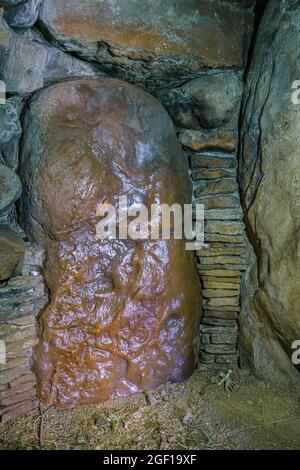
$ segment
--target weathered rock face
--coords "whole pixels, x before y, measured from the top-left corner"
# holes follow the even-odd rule
[[[20,197],[22,188],[21,187],[21,183],[19,177],[11,170],[6,166],[0,163],[0,215],[2,215],[9,210],[14,201],[15,201]]]
[[[19,416],[30,415],[38,411],[38,403],[36,397],[36,381],[35,376],[31,369],[32,355],[32,347],[37,344],[38,340],[36,333],[36,316],[48,300],[44,286],[43,277],[39,274],[44,258],[44,252],[35,244],[26,243],[25,253],[22,263],[22,274],[12,278],[6,283],[0,286],[0,340],[5,343],[6,363],[0,365],[0,422],[4,423]],[[11,244],[13,235],[7,231]],[[24,244],[22,248],[24,253]]]
[[[8,8],[4,11],[4,17],[8,24],[12,27],[18,29],[27,28],[33,26],[37,20],[38,16],[38,12],[41,0],[29,0],[24,4],[17,5],[10,8]]]
[[[117,196],[127,195],[129,203],[142,202],[148,207],[155,202],[188,204],[191,199],[191,188],[186,161],[183,156],[169,117],[158,102],[140,89],[120,80],[104,79],[83,80],[61,83],[44,90],[33,98],[25,115],[24,130],[24,145],[21,161],[21,176],[25,187],[22,202],[22,211],[27,232],[45,245],[47,256],[45,274],[52,300],[40,317],[40,342],[35,354],[39,397],[43,402],[64,407],[121,396],[152,388],[169,381],[175,382],[185,380],[194,369],[198,352],[198,329],[200,306],[200,289],[192,253],[187,251],[183,240],[157,241],[109,240],[101,243],[95,233],[97,221],[96,208],[99,203],[115,201]]]
[[[185,96],[189,96],[197,105],[197,115],[201,126],[205,128],[212,128],[219,127],[231,121],[234,115],[238,115],[239,110],[244,87],[241,79],[238,75],[231,71],[219,71],[203,75],[191,81],[183,87],[183,92]]]
[[[18,165],[18,158],[19,142],[22,131],[19,118],[21,110],[21,102],[17,97],[13,97],[7,99],[5,104],[0,104],[0,148],[4,161],[11,169],[16,170]]]
[[[8,26],[4,19],[0,17],[0,79],[4,81],[6,85],[6,91],[9,93],[17,93],[21,95],[29,94],[40,88],[62,79],[93,76],[95,74],[93,66],[67,54],[60,50],[49,46],[38,35],[33,33],[28,37],[24,34],[17,34],[12,30]]]
[[[249,260],[254,263],[252,271],[247,274],[242,291],[243,310],[241,320],[241,348],[245,359],[246,356],[259,376],[275,381],[291,381],[300,385],[300,374],[293,365],[291,359],[292,351],[291,346],[294,341],[300,338],[300,317],[299,312],[300,290],[300,250],[300,160],[299,156],[300,140],[300,105],[292,104],[292,85],[294,80],[299,78],[299,68],[300,52],[298,47],[300,34],[300,17],[299,2],[270,0],[261,24],[254,53],[254,59],[248,78],[246,91],[240,176],[249,234],[257,259],[257,267],[254,254],[249,253]]]
[[[9,279],[16,272],[24,254],[24,243],[21,237],[16,233],[8,227],[4,225],[0,225],[0,279],[1,281]]]
[[[221,129],[237,130],[239,114],[244,87],[241,74],[230,70],[212,70],[212,71],[200,73],[198,77],[179,87],[171,89],[169,88],[163,88],[155,91],[155,96],[165,107],[178,127],[194,129],[211,129],[223,127]]]
[[[253,6],[256,2],[256,0],[222,0],[229,3],[234,4],[240,5],[247,8]]]
[[[19,137],[22,131],[21,126],[19,121],[19,117],[17,107],[15,100],[7,100],[6,104],[0,104],[0,145],[1,147],[6,144]]]
[[[179,0],[147,0],[142,2],[135,0],[106,0],[99,2],[92,0],[72,0],[68,2],[61,0],[47,0],[42,2],[39,17],[41,23],[54,42],[62,45],[68,50],[76,53],[88,59],[96,60],[108,71],[130,80],[151,86],[192,76],[201,68],[212,67],[242,69],[244,64],[243,49],[248,40],[252,25],[252,14],[234,5],[217,0],[189,0],[183,2]]]

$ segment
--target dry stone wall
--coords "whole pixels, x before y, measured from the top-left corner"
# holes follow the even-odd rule
[[[241,72],[214,70],[202,74],[197,78],[175,89],[157,92],[157,96],[168,110],[177,126],[178,136],[190,165],[190,172],[193,183],[193,204],[203,204],[205,209],[205,246],[196,252],[198,262],[197,266],[202,285],[203,311],[201,329],[200,361],[208,368],[223,368],[236,367],[238,363],[237,343],[238,335],[238,319],[240,308],[240,287],[242,274],[246,267],[245,258],[245,232],[237,179],[238,124],[244,85]]]
[[[0,286],[0,341],[5,344],[5,350],[6,360],[4,364],[0,364],[0,422],[5,422],[22,415],[27,415],[37,412],[38,404],[36,397],[36,379],[32,369],[32,349],[38,342],[36,330],[36,318],[47,301],[47,295],[45,290],[43,278],[40,271],[44,261],[44,252],[37,246],[27,242],[21,262],[22,266],[20,275],[13,277]]]

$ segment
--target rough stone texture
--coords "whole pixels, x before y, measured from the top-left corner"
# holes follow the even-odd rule
[[[38,275],[40,272],[40,268],[44,266],[45,258],[45,254],[44,252],[37,243],[27,243],[22,265],[22,275]]]
[[[231,235],[226,235],[211,233],[206,233],[204,234],[205,240],[205,242],[224,242],[232,244],[233,243],[243,243],[244,241],[244,235],[233,236]]]
[[[160,101],[168,112],[172,119],[175,125],[180,128],[185,128],[189,130],[194,129],[199,129],[200,126],[198,118],[194,112],[194,108],[190,99],[184,95],[182,87],[172,88],[167,87],[153,91],[154,96]]]
[[[18,107],[16,101],[12,99],[8,99],[6,104],[0,104],[0,146],[7,144],[13,140],[19,137],[22,131],[19,119]]]
[[[198,265],[198,267],[200,275],[207,277],[208,276],[218,277],[222,278],[229,277],[238,278],[241,276],[241,272],[238,269],[234,270],[221,268],[210,268],[206,266],[204,267],[200,265]],[[234,282],[236,282],[236,279],[234,279]],[[222,281],[223,283],[223,279],[221,279]]]
[[[223,0],[224,2],[228,2],[228,3],[240,5],[247,8],[253,6],[256,2],[256,0]],[[259,1],[261,0],[257,0]]]
[[[244,87],[241,78],[235,73],[231,71],[212,71],[214,72],[204,74],[186,84],[183,88],[183,93],[193,99],[197,104],[197,115],[201,126],[205,128],[214,128],[222,126],[232,120],[235,115],[237,121]]]
[[[76,53],[86,58],[98,61],[109,72],[129,80],[146,84],[149,86],[175,82],[194,75],[202,67],[244,69],[244,45],[248,42],[252,26],[252,14],[236,6],[224,3],[218,0],[191,0],[183,2],[179,0],[146,0],[142,2],[135,0],[104,0],[100,2],[93,0],[72,0],[68,2],[61,0],[47,0],[42,2],[39,18],[43,26],[52,37],[54,42],[62,45],[68,50]]]
[[[223,196],[228,193],[234,193],[237,191],[238,187],[236,180],[233,178],[220,179],[213,180],[201,180],[197,181],[197,184],[195,188],[195,198],[204,197],[210,195],[214,195],[218,194]]]
[[[220,143],[216,147],[223,143],[227,145],[237,138],[238,121],[243,90],[242,74],[231,70],[210,70],[205,72],[201,72],[198,77],[176,88],[164,88],[154,91],[156,98],[162,103],[169,113],[173,120],[175,125],[180,128],[189,129],[182,135],[190,138],[186,140],[196,146],[202,141],[202,145],[205,145],[206,141],[214,140]],[[224,151],[235,151],[236,148],[230,150],[226,147]],[[193,131],[201,129],[199,133]],[[231,140],[228,139],[231,133]]]
[[[226,235],[242,235],[244,232],[245,226],[243,222],[223,221],[207,221],[205,227],[205,228],[206,233],[214,233]]]
[[[5,284],[0,287],[0,340],[5,342],[6,356],[6,364],[0,364],[0,421],[4,423],[19,416],[35,413],[39,407],[36,398],[36,378],[31,370],[32,350],[33,346],[37,344],[38,340],[36,333],[36,316],[47,301],[42,275],[27,276],[22,269],[22,275],[12,278]],[[40,262],[43,258],[42,248],[33,247],[27,242],[24,259],[31,263],[39,263],[34,265],[35,272],[42,268]],[[35,257],[30,256],[34,249]]]
[[[233,289],[238,290],[240,289],[240,285],[237,280],[236,283],[220,281],[210,281],[203,279],[203,285],[205,289]]]
[[[216,243],[212,246],[208,246],[204,245],[204,246],[201,250],[197,251],[197,255],[205,257],[220,256],[228,255],[243,256],[245,255],[245,250],[244,246],[239,247],[235,245],[223,244],[218,244]]]
[[[234,177],[235,173],[234,169],[213,169],[215,168],[205,169],[201,168],[201,170],[200,171],[197,167],[193,169],[192,168],[191,175],[192,180],[196,181],[200,181],[204,179],[209,180],[213,180],[225,177],[231,178]]]
[[[299,229],[300,217],[300,161],[299,157],[300,135],[300,107],[292,102],[292,84],[295,79],[299,79],[299,59],[300,15],[299,2],[288,0],[280,2],[271,0],[267,5],[258,33],[253,60],[247,82],[242,139],[241,172],[240,177],[250,239],[257,257],[257,268],[254,264],[252,273],[248,274],[249,286],[243,285],[242,295],[243,301],[241,324],[242,331],[241,346],[257,375],[273,381],[292,382],[300,385],[300,368],[294,367],[291,360],[292,350],[292,342],[300,338],[299,294],[300,274],[300,233]]]
[[[231,320],[227,320],[228,324],[224,325],[221,320],[216,317],[214,323],[210,325],[203,323],[200,328],[201,334],[201,346],[200,359],[202,364],[209,364],[211,368],[218,368],[225,365],[229,368],[237,367],[238,357],[236,352],[237,334],[238,332],[235,319]],[[204,320],[210,319],[206,315],[211,313],[206,310]]]
[[[199,262],[197,266],[203,289],[203,306],[204,312],[201,328],[200,359],[202,367],[216,369],[220,368],[237,367],[238,363],[238,355],[236,351],[238,332],[236,324],[240,307],[240,282],[242,271],[246,269],[244,224],[240,221],[243,216],[237,191],[237,158],[230,147],[229,154],[223,144],[223,153],[212,149],[208,153],[206,146],[207,139],[205,133],[191,130],[183,132],[197,133],[195,138],[197,145],[188,145],[191,151],[193,146],[197,151],[186,152],[190,162],[194,184],[194,203],[205,203],[205,246],[196,252]],[[185,148],[190,139],[182,139],[182,135],[178,137]],[[237,209],[231,209],[233,201]],[[201,148],[201,137],[203,146]]]
[[[17,271],[23,256],[25,247],[22,238],[15,232],[8,227],[0,225],[0,281],[6,280],[13,276]]]
[[[159,103],[139,88],[114,79],[69,81],[46,89],[33,100],[25,116],[24,129],[24,144],[21,161],[21,176],[25,186],[22,210],[27,233],[42,241],[47,250],[46,281],[51,293],[51,302],[41,315],[40,343],[36,351],[35,367],[38,379],[38,394],[44,403],[65,407],[121,396],[156,387],[160,384],[185,380],[192,372],[197,361],[198,349],[198,327],[200,311],[200,289],[193,253],[185,250],[184,240],[135,241],[131,240],[108,240],[102,244],[95,234],[97,221],[96,210],[98,204],[104,201],[113,202],[117,196],[127,194],[130,206],[135,201],[142,201],[148,206],[158,200],[167,203],[189,203],[191,196],[191,188],[187,165],[170,119]]]
[[[216,220],[221,221],[225,220],[236,221],[241,221],[243,218],[243,212],[241,208],[234,209],[228,208],[225,208],[221,209],[207,209],[204,214],[205,220]]]
[[[28,94],[53,82],[67,78],[82,77],[86,77],[95,75],[93,66],[67,54],[53,47],[48,46],[35,36],[33,40],[27,39],[26,36],[19,35],[10,30],[3,18],[0,18],[0,79],[5,82],[8,93],[17,93],[23,95]]]
[[[202,204],[208,209],[206,210],[218,209],[239,208],[240,206],[240,200],[238,196],[236,195],[226,195],[222,194],[217,196],[216,195],[212,195],[203,197],[199,197],[193,201],[198,204]]]
[[[179,138],[191,163],[195,202],[204,202],[207,210],[206,218],[205,247],[199,258],[198,268],[204,290],[204,314],[202,327],[212,328],[211,333],[203,332],[202,341],[209,353],[201,347],[201,359],[214,368],[228,368],[236,365],[238,357],[234,350],[237,332],[234,328],[238,315],[241,271],[245,269],[244,250],[244,235],[236,189],[237,116],[239,111],[241,78],[246,56],[248,40],[252,25],[252,14],[241,10],[254,2],[243,0],[223,0],[147,2],[127,1],[45,1],[41,15],[44,37],[32,25],[36,22],[39,0],[31,0],[16,7],[11,7],[18,2],[5,2],[11,6],[5,9],[4,17],[17,34],[2,21],[0,35],[0,79],[5,79],[9,93],[27,95],[54,82],[67,78],[96,75],[104,70],[155,89],[158,96],[179,128]],[[26,347],[26,357],[17,349],[1,371],[0,397],[1,401],[0,412],[4,421],[36,409],[35,390],[35,379],[29,370],[31,351],[36,342],[35,334],[25,339],[26,333],[18,330],[13,333]],[[10,113],[2,116],[0,132],[0,161],[17,170],[20,131],[19,118],[22,105],[21,97],[9,98]],[[27,245],[23,263],[22,276],[9,287],[11,305],[3,310],[1,314],[13,308],[16,315],[30,309],[26,301],[21,302],[19,295],[26,283],[36,278],[41,281],[40,273],[43,257],[38,245]],[[36,221],[31,233],[42,239],[52,230],[52,219],[43,232]],[[73,285],[78,286],[81,280],[67,282],[68,294],[57,288],[59,301],[66,303],[62,296],[73,295]],[[52,325],[47,326],[48,313],[42,315],[41,336],[50,336]],[[11,203],[4,222],[16,225],[16,210]],[[176,319],[171,318],[166,328],[171,336],[176,329]],[[54,263],[60,256],[46,236],[50,254],[54,252]],[[98,67],[76,59],[76,55],[98,62]],[[50,399],[56,399],[55,383],[59,374],[56,369]],[[66,341],[67,332],[55,335],[55,341]],[[55,20],[61,7],[63,12],[63,22]],[[19,327],[27,325],[27,320],[17,319]],[[1,328],[11,335],[10,325]],[[50,47],[46,41],[50,38],[56,47]],[[109,368],[109,358],[100,357],[104,361]],[[63,48],[75,54],[63,53]],[[15,269],[7,275],[19,273]],[[15,295],[17,300],[16,306],[12,300]],[[97,10],[106,14],[94,14]],[[66,28],[61,35],[60,27]],[[50,188],[45,183],[45,192]],[[121,357],[120,368],[124,365]]]
[[[237,174],[238,122],[243,91],[243,83],[240,75],[232,71],[215,70],[200,74],[198,78],[176,88],[159,90],[154,93],[169,112],[178,128],[178,137],[189,163],[194,190],[193,195],[194,214],[196,214],[196,204],[203,204],[205,209],[204,216],[205,220],[204,235],[205,244],[202,249],[196,252],[199,263],[197,267],[203,289],[203,306],[204,312],[201,329],[200,360],[206,368],[237,367],[238,357],[236,346],[238,337],[237,322],[240,306],[240,287],[242,272],[246,270],[245,239],[242,208],[238,190]],[[213,334],[207,334],[202,329],[203,325],[210,326]],[[227,327],[234,327],[230,334],[226,331]]]
[[[187,153],[190,155],[191,165],[192,170],[199,167],[201,168],[220,169],[236,169],[237,165],[236,155],[233,155],[215,152],[213,153],[197,153],[193,154]],[[232,173],[235,174],[237,173]]]
[[[179,135],[179,139],[182,145],[186,148],[190,149],[194,151],[209,151],[213,150],[229,152],[233,152],[237,150],[238,137],[236,132],[220,131],[200,131],[191,129],[182,131]]]
[[[14,170],[16,170],[18,165],[18,158],[19,142],[22,130],[19,118],[21,110],[21,102],[17,97],[6,98],[6,104],[0,104],[0,149],[5,163]]]
[[[6,9],[3,16],[6,21],[9,25],[11,27],[18,29],[27,28],[32,26],[36,23],[38,16],[38,12],[41,0],[29,0],[24,4],[17,5]]]
[[[3,164],[0,164],[0,215],[2,216],[8,212],[14,202],[20,197],[22,189],[20,180],[17,174],[16,175],[13,171]]]
[[[200,260],[203,265],[210,264],[233,264],[231,265],[237,264],[241,264],[244,260],[244,259],[241,255],[235,256],[223,256],[219,254],[219,256],[199,256]]]

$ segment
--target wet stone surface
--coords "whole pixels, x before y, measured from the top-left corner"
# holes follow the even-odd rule
[[[47,255],[45,278],[51,294],[51,301],[40,317],[40,342],[35,351],[35,367],[38,383],[38,396],[45,403],[64,407],[118,397],[155,388],[163,383],[184,381],[192,372],[198,357],[198,327],[200,312],[200,287],[195,266],[194,253],[185,250],[185,240],[160,240],[156,241],[112,240],[100,243],[95,232],[97,222],[96,209],[101,202],[114,202],[119,195],[127,195],[129,206],[137,199],[148,207],[156,201],[169,204],[190,202],[192,189],[187,165],[170,119],[159,103],[141,89],[114,79],[69,81],[46,89],[33,99],[24,120],[24,145],[21,157],[21,177],[25,188],[22,199],[23,223],[26,231],[45,246]]]

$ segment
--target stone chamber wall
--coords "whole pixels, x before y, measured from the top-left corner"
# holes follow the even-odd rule
[[[201,324],[200,360],[204,367],[230,368],[238,365],[237,340],[238,330],[237,321],[240,304],[240,280],[244,265],[244,224],[237,183],[238,122],[243,90],[243,77],[253,24],[252,2],[206,1],[198,18],[200,35],[190,39],[190,21],[195,21],[195,6],[176,12],[185,16],[187,26],[180,39],[184,46],[180,48],[176,43],[176,35],[171,46],[178,50],[176,59],[169,60],[169,51],[155,55],[160,43],[150,52],[144,52],[143,34],[136,57],[132,57],[131,44],[122,44],[119,48],[114,46],[115,38],[99,47],[100,42],[88,37],[81,43],[80,36],[68,38],[68,25],[59,25],[69,15],[64,10],[64,2],[57,2],[33,0],[26,2],[7,2],[1,18],[1,78],[6,84],[8,98],[6,104],[0,106],[1,120],[0,144],[1,148],[1,183],[5,190],[1,192],[1,297],[0,339],[7,344],[7,363],[0,368],[0,414],[3,422],[16,416],[34,412],[38,406],[35,396],[35,378],[31,370],[32,348],[38,341],[35,331],[35,319],[48,300],[41,273],[43,257],[38,247],[27,241],[25,234],[19,225],[16,205],[21,193],[21,183],[18,175],[19,149],[22,144],[22,112],[29,97],[37,90],[56,82],[72,78],[104,76],[115,76],[143,86],[161,102],[172,118],[189,165],[193,186],[193,200],[204,204],[206,211],[205,249],[198,253],[198,269],[202,283],[203,313]],[[130,28],[130,0],[124,11],[123,28]],[[75,15],[80,15],[80,2],[74,1]],[[87,1],[87,16],[92,12],[93,2]],[[57,16],[57,31],[52,18],[53,11]],[[220,25],[214,18],[216,11],[221,17]],[[213,32],[215,38],[213,43],[209,43],[209,35]],[[102,31],[96,19],[96,30]],[[83,32],[88,27],[82,23]],[[166,13],[162,7],[161,17]],[[193,53],[185,56],[190,49]]]
[[[70,18],[68,2],[48,0],[0,0],[3,7],[0,16],[0,79],[6,83],[8,101],[0,106],[0,340],[6,342],[7,363],[0,366],[0,415],[2,421],[35,412],[38,406],[35,394],[35,377],[31,370],[32,347],[37,343],[36,318],[48,300],[48,293],[42,275],[44,255],[40,247],[28,238],[19,224],[20,207],[18,202],[22,189],[19,173],[19,150],[22,145],[22,121],[25,107],[33,93],[52,84],[74,78],[117,77],[143,87],[161,102],[172,118],[189,167],[193,186],[193,201],[205,204],[205,247],[197,253],[197,267],[202,284],[203,312],[200,329],[200,360],[202,368],[225,369],[237,367],[240,361],[237,348],[239,312],[243,311],[242,324],[253,320],[248,308],[254,293],[249,291],[249,265],[253,258],[246,236],[238,182],[238,157],[241,108],[244,92],[244,82],[254,19],[253,11],[255,2],[250,0],[209,0],[190,2],[185,6],[171,0],[155,3],[156,17],[150,7],[139,10],[132,0],[122,2],[118,22],[123,33],[120,39],[118,27],[111,33],[110,22],[115,20],[115,12],[108,0],[101,5],[106,11],[96,11],[92,0],[84,2],[86,24],[82,23],[82,6],[80,0],[71,0],[73,10]],[[253,331],[253,323],[243,330],[242,354],[256,371],[249,340]],[[241,304],[241,280],[245,269],[247,282],[244,291],[247,301]],[[278,15],[286,13],[289,2],[284,1]],[[132,36],[132,17],[137,33]],[[255,70],[252,75],[253,84],[246,86],[255,87]],[[248,100],[248,115],[254,119]],[[168,18],[170,5],[174,17]],[[250,184],[241,182],[243,188]]]

